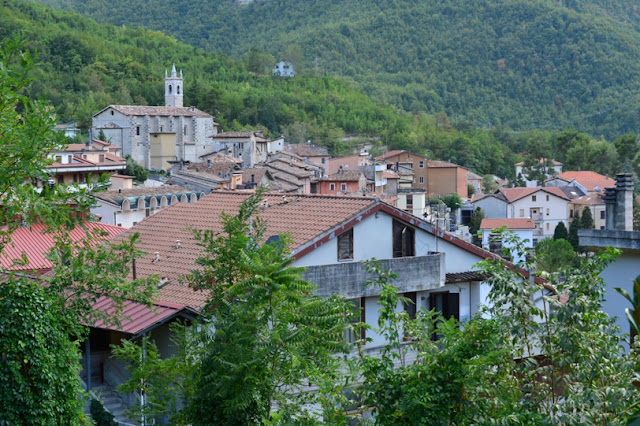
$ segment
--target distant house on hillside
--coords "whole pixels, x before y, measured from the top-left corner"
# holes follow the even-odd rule
[[[551,178],[558,175],[562,173],[562,166],[563,164],[554,160],[549,160],[541,157],[538,161],[542,170],[545,174],[547,178]],[[529,180],[526,175],[525,164],[524,162],[520,162],[515,164],[516,179],[522,179],[525,185],[525,187],[530,188],[542,186],[542,183],[537,180]]]
[[[295,77],[295,72],[294,67],[292,63],[283,61],[279,61],[273,69],[273,75],[283,77]]]

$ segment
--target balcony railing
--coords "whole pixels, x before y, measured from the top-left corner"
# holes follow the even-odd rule
[[[317,285],[316,295],[329,296],[333,294],[339,294],[349,298],[376,296],[380,294],[380,288],[362,285],[375,276],[367,271],[365,265],[361,262],[345,262],[336,264],[313,266],[308,266],[303,278]],[[383,270],[391,270],[399,276],[390,283],[398,288],[399,293],[436,289],[444,286],[445,280],[444,253],[437,253],[428,255],[379,260]]]

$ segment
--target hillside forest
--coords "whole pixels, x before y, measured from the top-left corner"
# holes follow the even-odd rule
[[[333,155],[348,154],[365,145],[374,153],[387,149],[407,149],[430,157],[460,164],[479,174],[492,174],[513,179],[514,163],[527,158],[549,157],[565,163],[565,170],[588,169],[611,175],[626,167],[637,168],[637,142],[634,134],[619,135],[608,140],[571,129],[514,131],[505,126],[493,125],[489,128],[478,128],[472,122],[450,116],[444,112],[432,114],[423,111],[407,112],[373,98],[343,79],[309,72],[290,79],[275,78],[269,73],[254,69],[256,62],[264,61],[264,54],[256,50],[239,60],[184,44],[160,32],[137,28],[101,24],[73,13],[53,10],[37,4],[13,0],[3,0],[0,9],[0,42],[19,38],[37,55],[38,63],[31,75],[32,81],[26,93],[33,98],[44,96],[55,106],[59,121],[77,120],[81,128],[88,128],[92,115],[111,104],[162,105],[164,71],[174,63],[185,74],[185,103],[213,114],[223,130],[260,128],[272,136],[283,134],[292,142],[311,142],[328,147]]]
[[[337,76],[373,98],[409,112],[446,113],[454,123],[463,121],[482,128],[501,126],[520,131],[535,129],[554,130],[573,128],[611,139],[636,131],[640,124],[640,11],[638,2],[626,0],[445,0],[424,1],[328,0],[323,1],[265,0],[242,4],[234,0],[146,0],[133,7],[125,0],[37,0],[54,7],[73,10],[102,22],[131,26],[142,26],[163,32],[185,43],[240,59],[256,51],[272,58],[262,69],[268,69],[276,60],[283,59],[293,62],[298,72]]]

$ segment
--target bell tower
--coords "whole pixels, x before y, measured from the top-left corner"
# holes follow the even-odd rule
[[[165,69],[165,106],[170,107],[183,107],[183,77],[182,70],[180,70],[179,78],[176,71],[175,64],[173,64],[170,77]]]

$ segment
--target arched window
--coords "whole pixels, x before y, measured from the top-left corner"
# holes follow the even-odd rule
[[[178,84],[177,89],[177,93],[179,96],[180,92],[180,87]]]
[[[130,204],[129,200],[124,200],[122,206],[122,210],[125,211],[129,211],[130,209]]]
[[[174,194],[171,198],[171,205],[173,205],[177,203],[178,201],[178,197],[175,195]]]
[[[186,194],[183,194],[181,197],[180,202],[184,203],[188,203],[188,198]]]
[[[146,203],[144,199],[145,198],[139,198],[138,201],[137,205],[137,209],[138,211],[142,211],[146,209]]]
[[[169,85],[169,94],[172,94],[172,85]]]
[[[195,203],[197,200],[197,195],[194,193],[192,193],[190,198],[190,202],[193,203]]]
[[[158,206],[158,202],[156,198],[154,197],[152,197],[150,201],[150,208],[153,209],[157,208]]]
[[[161,207],[166,207],[168,205],[168,201],[166,197],[167,196],[162,196],[161,201]]]

